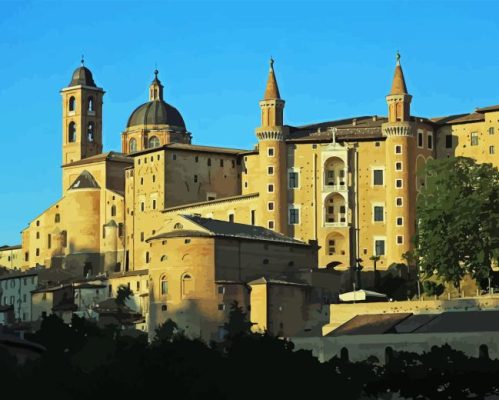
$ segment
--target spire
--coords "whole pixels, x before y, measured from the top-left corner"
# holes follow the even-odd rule
[[[396,57],[396,66],[390,95],[393,95],[408,94],[407,88],[405,82],[404,76],[400,62],[400,54],[397,50]]]
[[[264,96],[264,100],[271,100],[280,99],[280,95],[275,75],[273,67],[274,61],[271,57],[270,60],[270,64],[269,75],[268,79]]]
[[[154,73],[155,76],[150,86],[149,97],[149,101],[161,100],[162,102],[163,98],[163,86],[158,78],[159,71],[155,68]]]

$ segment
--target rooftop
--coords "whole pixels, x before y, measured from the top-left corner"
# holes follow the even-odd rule
[[[182,217],[194,223],[206,231],[188,231],[188,234],[194,236],[207,236],[229,238],[236,238],[250,240],[255,240],[275,242],[279,243],[297,245],[308,246],[307,243],[293,239],[284,235],[262,227],[206,218],[194,215],[182,215]],[[185,231],[180,230],[176,231],[161,233],[149,239],[147,241],[171,237],[186,236]]]
[[[229,148],[207,146],[178,143],[172,143],[161,146],[147,149],[129,154],[129,157],[134,157],[149,153],[158,151],[175,150],[187,151],[200,152],[214,154],[221,154],[236,155],[247,152],[248,150]]]
[[[63,165],[63,167],[82,165],[88,164],[105,161],[121,162],[133,164],[133,160],[122,153],[111,151],[109,152],[103,153],[89,157]]]

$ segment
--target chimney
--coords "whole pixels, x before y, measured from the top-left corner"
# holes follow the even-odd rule
[[[352,120],[352,125],[355,126],[356,126],[357,122],[357,120],[358,119],[354,118]]]

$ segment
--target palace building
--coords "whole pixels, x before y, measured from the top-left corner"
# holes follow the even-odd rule
[[[179,110],[168,104],[156,69],[148,94],[149,101],[136,108],[131,114],[121,135],[122,150],[102,153],[103,89],[96,85],[91,71],[83,65],[76,69],[68,86],[62,89],[62,197],[32,221],[22,233],[22,245],[17,262],[24,269],[37,265],[63,268],[85,275],[108,272],[148,270],[154,301],[160,309],[169,287],[172,296],[178,296],[177,306],[198,291],[208,300],[198,307],[216,307],[221,285],[239,287],[234,293],[243,293],[251,282],[259,288],[273,282],[299,284],[296,277],[305,269],[332,269],[347,272],[361,257],[365,270],[372,270],[370,256],[379,255],[378,270],[386,269],[390,264],[403,262],[403,254],[410,250],[415,232],[415,210],[417,195],[425,180],[417,175],[429,159],[464,155],[498,166],[499,126],[499,105],[477,109],[471,113],[434,118],[411,115],[412,97],[406,85],[400,59],[397,54],[394,76],[386,96],[387,116],[367,115],[300,126],[286,125],[284,114],[285,106],[271,59],[266,87],[260,102],[261,122],[255,131],[256,146],[251,150],[196,145]],[[242,304],[249,302],[247,293],[238,297]]]

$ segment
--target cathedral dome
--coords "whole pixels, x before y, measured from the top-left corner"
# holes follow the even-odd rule
[[[185,123],[179,111],[174,107],[160,99],[156,99],[143,104],[136,108],[128,119],[127,128],[140,125],[168,125],[178,127],[185,129]]]
[[[96,87],[91,71],[87,68],[83,66],[79,66],[74,72],[72,76],[72,79],[69,85],[69,87],[75,86],[79,85],[92,87]]]

